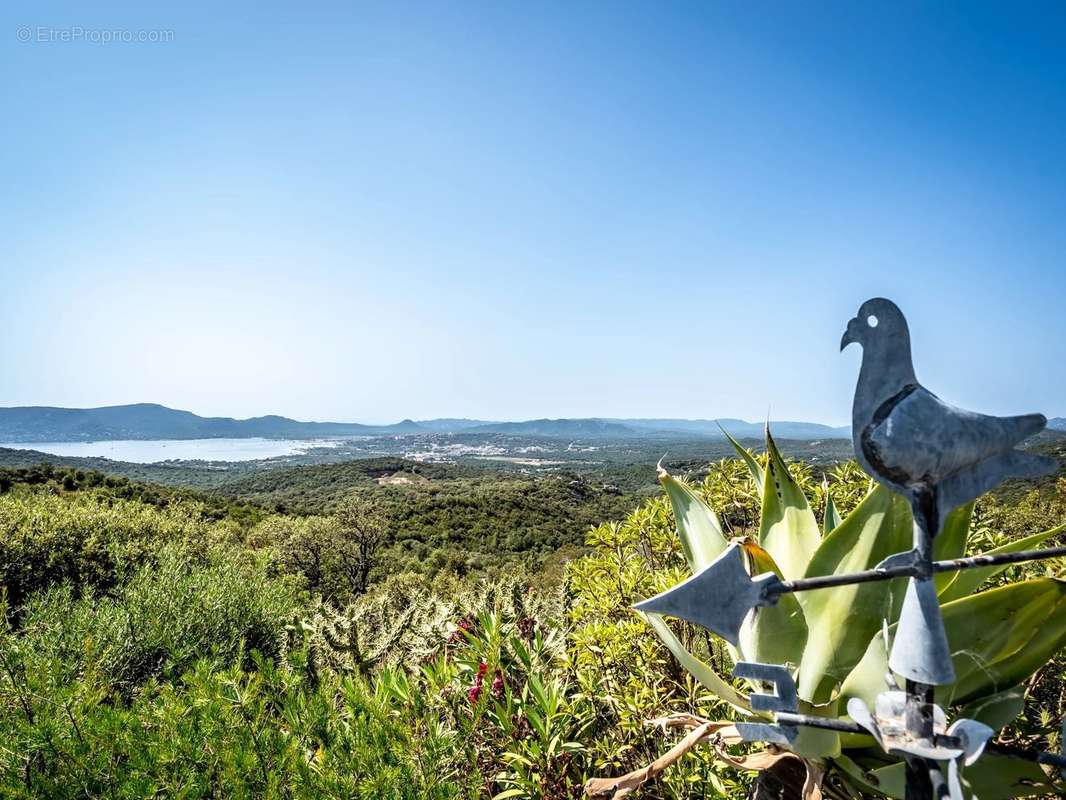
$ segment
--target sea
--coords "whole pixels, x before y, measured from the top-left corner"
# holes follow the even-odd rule
[[[303,453],[314,448],[339,446],[340,440],[316,439],[217,438],[188,440],[123,440],[90,442],[0,443],[0,447],[7,448],[32,450],[60,456],[95,457],[127,462],[146,464],[177,460],[228,461],[232,462],[256,460]]]

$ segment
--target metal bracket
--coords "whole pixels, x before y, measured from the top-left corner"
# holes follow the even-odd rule
[[[916,738],[907,728],[906,716],[907,692],[889,690],[878,695],[873,713],[860,698],[854,697],[848,701],[847,711],[854,721],[872,735],[885,752],[941,761],[955,759],[965,751],[960,747],[951,747],[935,734],[932,740]],[[942,708],[932,705],[934,734],[946,732],[946,716]]]
[[[794,714],[798,712],[798,695],[796,686],[791,674],[784,666],[753,662],[738,662],[734,667],[733,676],[773,684],[774,693],[753,693],[749,697],[753,711],[772,713],[784,712]],[[788,747],[795,741],[798,735],[798,725],[738,722],[736,727],[741,737],[746,741],[757,741],[768,742]]]

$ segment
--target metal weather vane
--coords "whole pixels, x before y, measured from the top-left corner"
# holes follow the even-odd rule
[[[934,581],[937,573],[1066,556],[1066,547],[933,561],[933,543],[949,513],[1011,478],[1037,477],[1056,471],[1056,460],[1020,450],[1015,446],[1045,428],[1046,418],[1039,414],[1005,417],[983,415],[950,406],[918,382],[913,369],[909,331],[903,314],[893,302],[877,297],[864,303],[842,337],[841,350],[854,342],[862,346],[863,356],[853,404],[852,437],[856,457],[865,472],[909,501],[914,521],[914,548],[887,558],[870,571],[784,581],[772,573],[749,576],[739,546],[735,544],[694,576],[665,592],[635,605],[638,610],[680,617],[700,625],[737,644],[742,621],[756,607],[774,605],[782,594],[905,577],[909,580],[889,659],[890,670],[905,681],[905,689],[882,692],[872,710],[855,697],[847,705],[852,721],[800,715],[792,676],[784,666],[739,662],[733,675],[774,684],[775,695],[752,695],[753,710],[774,714],[775,723],[737,723],[744,739],[789,745],[801,725],[871,735],[885,751],[904,756],[907,765],[906,800],[940,797],[963,798],[958,768],[977,760],[987,747],[1017,757],[1059,767],[1066,777],[1066,756],[988,745],[994,731],[976,720],[960,719],[948,726],[944,711],[933,703],[933,686],[954,683],[955,675]]]

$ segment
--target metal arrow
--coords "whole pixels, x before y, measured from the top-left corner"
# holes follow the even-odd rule
[[[1049,559],[1066,556],[1066,546],[1062,547],[935,561],[927,566],[902,554],[902,558],[894,556],[877,568],[849,574],[821,576],[785,581],[770,572],[750,577],[745,567],[740,545],[734,542],[714,561],[685,581],[658,595],[635,604],[634,608],[640,611],[675,616],[700,625],[737,646],[741,625],[752,608],[774,605],[782,594],[837,587],[904,577],[927,578],[931,574]]]

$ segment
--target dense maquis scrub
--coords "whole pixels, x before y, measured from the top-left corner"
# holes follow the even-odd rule
[[[573,560],[515,562],[488,579],[463,562],[463,569],[385,570],[370,574],[366,593],[346,585],[337,550],[359,545],[343,515],[296,516],[247,511],[239,497],[232,508],[141,488],[54,476],[40,480],[9,479],[0,496],[0,573],[6,590],[0,646],[0,796],[29,797],[577,798],[590,776],[620,774],[649,763],[681,735],[646,723],[681,713],[728,719],[730,706],[683,667],[629,604],[688,574],[669,499],[657,496],[617,521],[593,527]],[[1034,532],[1060,523],[1066,489],[1061,479],[982,501],[976,509],[970,538],[982,548],[1005,543],[999,530]],[[747,790],[752,774],[727,767],[713,748],[702,748],[640,791],[649,798],[739,797]],[[692,490],[718,513],[727,535],[753,534],[759,526],[761,500],[742,461],[723,461]],[[1054,662],[1027,684],[1023,717],[1002,735],[1010,739],[1058,746],[1052,731],[1061,715],[1061,663]],[[848,463],[823,474],[796,463],[790,468],[821,517],[831,495],[835,512],[845,516],[867,495],[868,480]],[[727,675],[731,654],[700,628],[670,623],[671,634],[690,654]],[[360,517],[390,510],[359,508],[359,492],[348,511]],[[319,549],[321,572],[313,580],[316,535],[331,546]],[[326,511],[339,512],[353,499],[340,493]],[[1023,577],[1031,567],[1016,567],[994,580]],[[483,497],[467,501],[467,510],[492,502]]]

